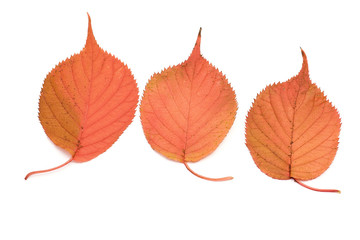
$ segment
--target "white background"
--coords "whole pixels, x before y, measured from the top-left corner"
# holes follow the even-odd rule
[[[165,1],[85,1],[33,2],[1,1],[0,6],[0,100],[1,107],[0,128],[1,153],[0,166],[0,239],[30,239],[45,240],[70,239],[172,239],[360,239],[359,178],[360,163],[359,154],[360,8],[355,1],[251,1],[182,1],[177,2]],[[99,45],[128,64],[136,78],[141,94],[150,76],[166,67],[177,64],[187,59],[194,45],[199,28],[203,28],[201,49],[203,56],[225,73],[235,90],[239,106],[235,122],[226,139],[212,155],[190,166],[199,173],[211,177],[235,176],[233,181],[214,183],[197,178],[187,171],[182,164],[168,160],[153,151],[143,135],[138,110],[133,122],[119,139],[107,152],[88,162],[80,164],[72,163],[60,170],[32,177],[24,181],[26,172],[54,167],[68,160],[70,156],[55,146],[46,136],[37,118],[38,100],[44,77],[57,63],[80,51],[85,43],[87,31],[87,11],[91,15],[94,33]],[[338,109],[342,119],[339,149],[332,165],[323,175],[307,184],[315,187],[340,189],[343,194],[321,193],[308,190],[291,181],[274,180],[263,174],[255,165],[244,143],[245,117],[257,93],[268,84],[286,80],[298,73],[302,62],[300,47],[304,49],[308,57],[311,79],[319,86]]]

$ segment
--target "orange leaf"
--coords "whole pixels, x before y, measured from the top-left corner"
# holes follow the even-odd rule
[[[341,124],[340,117],[337,111],[327,99],[323,92],[310,80],[309,76],[307,59],[303,50],[301,50],[303,58],[302,68],[298,75],[283,83],[274,84],[266,87],[256,98],[247,116],[246,129],[246,144],[256,164],[260,170],[269,176],[276,179],[293,179],[303,186],[316,191],[339,192],[338,190],[324,190],[311,188],[300,182],[300,180],[311,180],[321,175],[331,164],[335,156],[338,146],[338,142]]]
[[[188,60],[176,66],[166,69],[159,74],[154,74],[146,85],[140,108],[142,126],[147,140],[153,149],[168,158],[185,164],[188,170],[197,176],[209,180],[219,181],[233,179],[230,177],[215,179],[204,177],[193,172],[189,167],[187,162],[196,162],[213,152],[226,136],[234,121],[237,109],[237,103],[235,99],[235,94],[225,76],[209,63],[206,59],[201,56],[200,51],[201,28],[194,48]]]
[[[138,101],[138,88],[131,71],[119,60],[99,47],[93,35],[89,14],[88,33],[86,44],[81,52],[58,64],[45,78],[39,102],[39,119],[47,135],[55,144],[69,152],[72,156],[70,160],[60,166],[47,170],[31,172],[24,178],[26,179],[33,174],[54,170],[71,162],[83,162],[91,160],[107,150],[118,138],[132,121]]]

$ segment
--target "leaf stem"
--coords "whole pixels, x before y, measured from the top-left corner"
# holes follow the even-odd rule
[[[224,181],[231,180],[234,178],[230,176],[221,178],[211,178],[200,175],[194,172],[188,165],[186,161],[183,161],[183,162],[185,166],[188,170],[189,171],[194,175],[200,178],[211,181],[216,181],[216,182],[220,181]]]
[[[303,183],[298,180],[293,178],[295,182],[304,187],[311,190],[321,192],[328,192],[341,193],[341,191],[340,190],[332,189],[320,189],[311,187]]]
[[[32,175],[42,173],[49,172],[60,168],[63,167],[71,162],[72,162],[73,158],[70,159],[66,162],[56,167],[45,170],[34,171],[29,173],[25,176],[25,180],[26,180]]]

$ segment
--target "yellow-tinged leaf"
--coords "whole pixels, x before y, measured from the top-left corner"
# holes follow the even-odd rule
[[[59,168],[73,161],[78,162],[86,162],[96,157],[107,150],[119,137],[132,121],[138,101],[138,90],[136,82],[131,72],[127,66],[115,57],[101,49],[97,43],[93,34],[89,15],[88,34],[86,44],[82,51],[60,63],[46,76],[41,93],[39,104],[39,119],[47,135],[55,144],[69,152],[72,156],[70,160],[59,166],[51,169],[32,172],[27,175],[25,179],[33,174],[51,171]]]
[[[337,150],[341,123],[339,115],[337,111],[327,99],[323,92],[310,80],[309,75],[307,58],[303,50],[301,50],[303,58],[302,68],[298,75],[285,82],[271,85],[266,87],[256,98],[248,114],[246,124],[246,144],[256,164],[260,170],[269,176],[276,179],[293,179],[301,185],[316,191],[321,191],[340,192],[337,190],[322,190],[309,187],[299,181],[302,180],[311,180],[321,175],[329,167],[333,160]]]

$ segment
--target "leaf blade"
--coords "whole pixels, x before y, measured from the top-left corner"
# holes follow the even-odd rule
[[[253,105],[249,111],[246,122],[246,144],[258,168],[267,175],[273,178],[286,180],[293,178],[298,182],[300,180],[310,180],[318,177],[330,166],[335,156],[337,149],[341,124],[340,117],[336,109],[327,99],[323,92],[310,80],[309,76],[307,59],[303,50],[301,50],[303,58],[302,68],[298,75],[285,82],[271,85],[266,87],[255,99]]]
[[[232,125],[237,111],[237,103],[235,97],[235,93],[228,82],[225,76],[209,63],[200,53],[201,29],[194,48],[188,59],[184,62],[178,65],[166,69],[159,73],[153,75],[150,79],[145,88],[140,107],[141,120],[145,136],[152,148],[166,157],[172,160],[184,163],[189,162],[196,162],[200,160],[213,152],[225,137]]]
[[[47,135],[55,144],[69,152],[72,156],[69,161],[84,162],[91,160],[107,150],[118,138],[133,120],[138,100],[138,90],[136,82],[129,68],[117,58],[103,50],[97,43],[93,34],[90,17],[88,14],[88,34],[85,46],[82,51],[59,63],[45,78],[39,101],[39,119]]]

